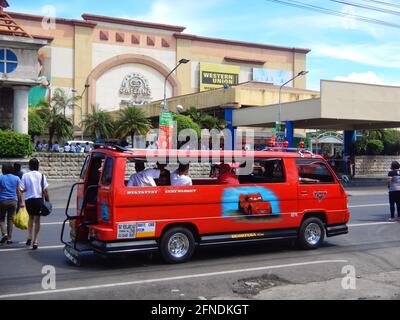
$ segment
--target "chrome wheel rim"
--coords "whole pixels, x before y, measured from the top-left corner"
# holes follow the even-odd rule
[[[311,244],[309,245],[314,245],[318,244],[320,240],[322,235],[322,231],[319,225],[315,223],[312,223],[308,225],[305,231],[305,236],[307,243]]]
[[[189,240],[187,236],[185,234],[181,233],[176,233],[178,234],[175,234],[169,239],[168,244],[168,250],[169,254],[175,258],[181,258],[185,256],[188,253],[190,244],[189,245]]]

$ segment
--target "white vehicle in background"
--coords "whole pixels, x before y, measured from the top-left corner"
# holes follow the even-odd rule
[[[92,141],[81,141],[76,140],[72,141],[67,141],[68,145],[70,146],[74,146],[75,148],[79,145],[81,149],[82,150],[78,151],[75,150],[76,153],[80,153],[89,152],[94,146],[94,142]],[[90,150],[86,150],[87,143],[89,146]]]

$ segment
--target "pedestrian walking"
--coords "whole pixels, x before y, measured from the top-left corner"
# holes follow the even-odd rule
[[[398,216],[398,220],[400,216],[400,166],[399,162],[395,161],[393,161],[391,167],[391,169],[388,175],[389,200],[390,204],[391,217],[388,221],[396,221],[395,216],[396,208],[397,206],[397,212]]]
[[[24,206],[22,197],[20,189],[21,185],[21,181],[18,177],[13,174],[14,170],[13,166],[9,165],[2,165],[2,174],[4,174],[0,176],[0,225],[2,236],[0,243],[12,244],[13,218],[17,211],[17,206],[22,207]]]
[[[47,179],[43,174],[39,172],[39,162],[36,158],[29,160],[29,170],[31,171],[23,175],[21,186],[25,196],[25,203],[27,211],[29,215],[28,234],[28,238],[26,243],[27,247],[32,245],[33,250],[38,249],[41,219],[42,205],[43,207],[44,200],[49,201],[49,196]]]

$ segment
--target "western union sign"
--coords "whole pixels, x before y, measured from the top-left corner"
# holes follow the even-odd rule
[[[224,87],[225,84],[230,86],[239,84],[240,70],[239,66],[224,65],[210,64],[200,64],[200,90],[201,92]]]

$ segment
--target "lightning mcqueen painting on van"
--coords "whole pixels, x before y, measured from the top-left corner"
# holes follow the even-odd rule
[[[263,200],[262,196],[259,192],[258,194],[241,195],[240,198],[240,202],[239,206],[241,212],[247,215],[264,215],[271,214],[272,212],[272,208],[269,202]]]

